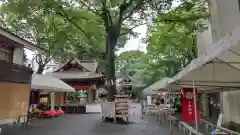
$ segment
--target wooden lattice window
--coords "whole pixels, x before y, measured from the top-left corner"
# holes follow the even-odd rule
[[[0,60],[4,60],[10,62],[12,61],[12,57],[13,53],[11,50],[7,50],[7,49],[0,48]]]

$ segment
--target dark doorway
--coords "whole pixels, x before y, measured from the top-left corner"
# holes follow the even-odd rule
[[[217,120],[220,113],[220,93],[210,93],[208,94],[209,100],[209,115],[210,119],[215,120]]]

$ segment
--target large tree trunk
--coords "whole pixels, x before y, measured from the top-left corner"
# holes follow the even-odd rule
[[[108,101],[112,101],[114,100],[114,96],[116,93],[116,86],[115,69],[115,47],[117,43],[119,33],[118,29],[114,26],[110,26],[108,30],[107,41],[107,59],[106,57],[107,63],[106,73],[107,77],[107,85],[108,95],[107,99]]]

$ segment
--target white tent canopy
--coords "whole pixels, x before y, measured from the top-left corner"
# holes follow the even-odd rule
[[[164,88],[166,88],[168,84],[168,81],[171,79],[167,77],[164,78],[160,80],[161,81],[156,82],[143,90],[143,94],[146,95],[151,95],[155,92],[153,91],[158,91],[156,90],[160,91],[162,90],[163,91],[168,91]]]
[[[240,87],[240,67],[239,63],[240,59],[240,47],[239,43],[240,37],[240,27],[238,27],[224,37],[215,44],[208,48],[206,53],[201,55],[196,59],[194,60],[186,67],[173,78],[169,83],[178,85],[182,86],[183,85],[192,85],[194,89],[195,86],[226,87],[235,88]],[[196,131],[198,131],[197,112],[195,109],[195,119]],[[195,91],[193,91],[194,103],[194,108],[196,109],[197,102],[196,100]]]
[[[161,92],[168,91],[179,91],[182,89],[180,88],[187,87],[192,87],[192,81],[191,83],[181,84],[176,84],[173,78],[170,78],[166,77],[162,79],[161,80],[156,82],[143,90],[143,95],[145,95],[145,96],[154,94],[155,91]],[[204,89],[205,90],[215,90],[218,88],[216,87],[200,86],[196,86],[200,91]]]
[[[210,47],[206,53],[201,55],[193,61],[173,78],[169,82],[169,84],[184,85],[186,85],[191,86],[193,82],[193,78],[196,86],[221,87],[229,87],[233,88],[240,87],[240,45],[238,44],[240,39],[240,27],[237,27],[237,28],[217,42],[217,43]]]
[[[217,58],[216,58],[211,61],[197,68],[191,70],[187,67],[177,74],[170,83],[175,82],[175,84],[180,85],[192,85],[193,79],[194,78],[196,87],[197,86],[202,86],[221,87],[240,87],[240,70],[222,61]]]
[[[75,91],[74,88],[73,88],[64,82],[59,79],[56,78],[48,75],[37,74],[33,74],[32,77],[31,88],[33,89],[37,89],[44,90],[50,92],[73,92]]]
[[[145,89],[144,89],[143,93],[148,95],[153,93],[154,90],[164,89],[173,90],[179,90],[183,87],[193,87],[193,78],[196,86],[199,90],[215,90],[224,87],[235,89],[236,87],[240,87],[240,45],[238,44],[240,39],[240,27],[238,27],[224,37],[215,44],[209,47],[206,52],[194,60],[180,72],[172,78],[165,78],[157,82]]]

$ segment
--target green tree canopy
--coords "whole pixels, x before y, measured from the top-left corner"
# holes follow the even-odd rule
[[[70,2],[68,1],[61,0],[49,2],[45,1],[45,5],[47,5],[48,9],[54,9],[55,13],[60,15],[73,24],[89,39],[89,42],[94,43],[93,41],[99,37],[97,36],[93,36],[85,26],[78,23],[77,24],[78,20],[85,22],[92,27],[97,27],[102,28],[105,33],[106,50],[106,54],[107,68],[106,67],[107,86],[109,93],[109,100],[113,100],[113,96],[115,92],[115,56],[114,51],[116,50],[119,40],[123,36],[136,36],[136,33],[132,33],[132,29],[140,25],[148,23],[153,19],[154,14],[158,13],[161,15],[161,19],[153,20],[153,22],[177,22],[175,21],[183,22],[186,20],[195,20],[202,17],[202,14],[195,14],[195,16],[188,15],[182,16],[179,15],[178,12],[174,13],[168,11],[172,8],[173,0],[91,0],[87,1],[83,0],[74,0]],[[192,5],[192,3],[196,3],[196,0],[181,0],[182,5],[178,8],[181,8],[185,5]],[[78,9],[79,12],[77,14],[74,9]]]
[[[146,40],[147,45],[147,54],[138,55],[141,59],[132,63],[127,63],[132,54],[134,56],[138,53],[134,52],[129,52],[121,54],[117,58],[126,63],[118,66],[125,70],[132,71],[139,71],[135,73],[142,76],[142,78],[146,84],[150,85],[164,77],[169,77],[173,76],[189,63],[192,60],[197,57],[196,38],[196,30],[205,28],[201,23],[201,19],[203,19],[207,16],[206,10],[204,7],[205,2],[203,0],[202,2],[190,3],[183,3],[176,8],[164,14],[158,14],[156,20],[160,20],[165,17],[172,18],[168,16],[179,16],[176,18],[192,18],[192,19],[181,21],[181,19],[174,21],[160,22],[149,25],[149,31],[148,36]],[[199,18],[200,14],[203,14],[202,18]]]
[[[14,33],[44,49],[44,51],[40,52],[36,52],[35,59],[39,66],[37,73],[42,73],[46,64],[52,59],[59,60],[75,55],[78,57],[87,57],[91,59],[99,59],[105,51],[104,33],[99,27],[88,26],[89,24],[85,22],[80,22],[84,27],[89,28],[88,30],[95,34],[98,39],[94,40],[95,44],[90,44],[88,40],[73,24],[68,22],[61,16],[54,14],[50,11],[46,9],[46,5],[39,0],[33,1],[28,1],[10,0],[6,3],[2,4],[0,8],[1,12],[1,26],[7,28]]]
[[[42,33],[45,32],[44,41],[47,39],[47,43],[56,43],[51,41],[56,33],[55,27],[48,27],[54,22],[59,27],[67,25],[69,29],[64,32],[70,33],[72,39],[72,35],[77,36],[80,46],[79,53],[85,53],[80,51],[85,45],[88,50],[94,49],[98,51],[102,49],[102,45],[104,45],[105,53],[104,57],[107,62],[106,74],[107,80],[107,86],[109,93],[109,100],[113,100],[113,96],[115,92],[115,55],[114,51],[117,49],[119,44],[120,44],[131,36],[138,36],[132,30],[140,25],[159,22],[164,22],[168,23],[179,22],[183,23],[187,20],[196,20],[204,16],[201,11],[194,14],[186,14],[190,12],[182,14],[178,10],[184,11],[182,9],[190,10],[194,8],[195,3],[201,3],[202,0],[179,0],[180,6],[174,10],[172,10],[172,5],[175,0],[87,0],[89,1],[83,0],[35,0],[29,1],[9,0],[8,6],[10,2],[9,10],[15,9],[14,15],[18,16],[16,18],[20,19],[18,23],[24,24],[30,28],[40,25],[40,37],[42,37]],[[36,30],[30,32],[27,28],[24,33],[29,31],[31,36]],[[72,47],[65,50],[72,52],[74,50]],[[155,14],[159,16],[156,20]],[[52,44],[51,46],[45,48],[52,48]],[[54,21],[58,20],[58,24]],[[78,30],[78,34],[76,33],[76,29]],[[32,23],[34,25],[27,25]],[[64,46],[66,41],[64,39]],[[25,18],[22,21],[21,18]]]

